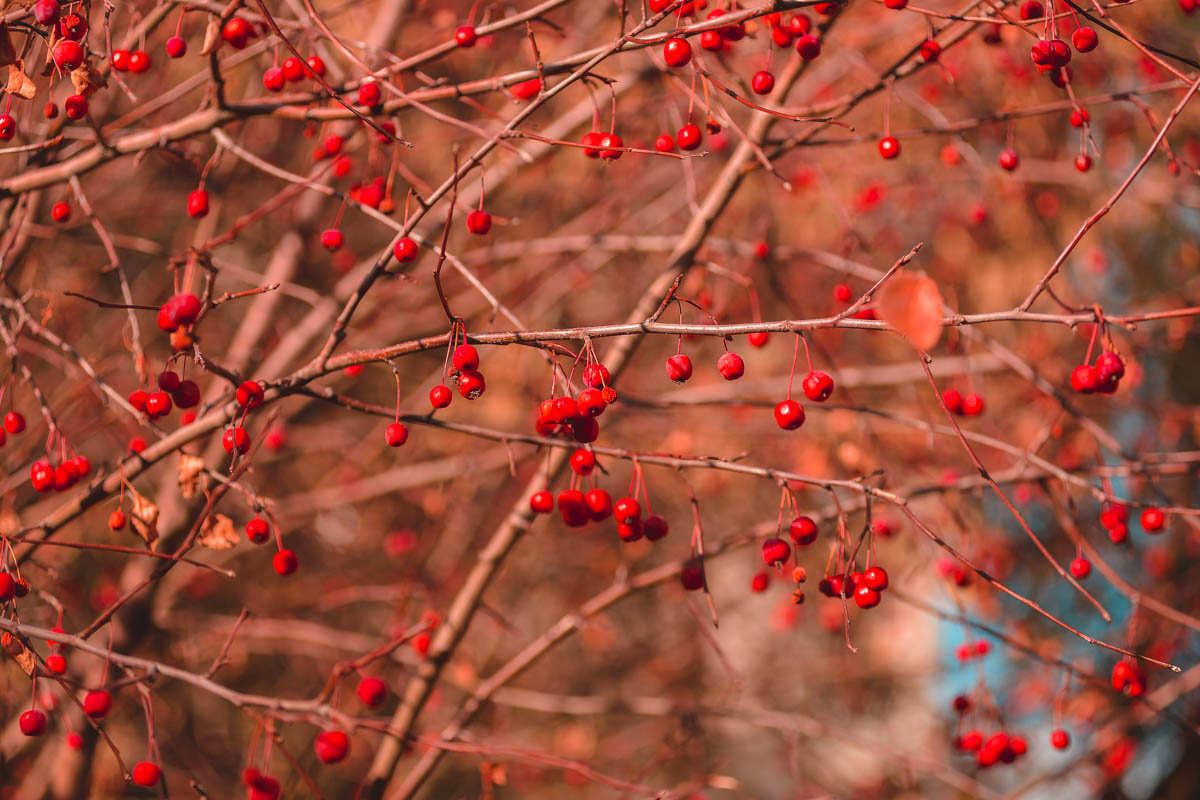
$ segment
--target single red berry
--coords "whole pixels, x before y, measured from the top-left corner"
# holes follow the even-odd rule
[[[685,66],[691,61],[692,55],[692,51],[690,43],[685,39],[678,37],[672,37],[665,42],[663,53],[664,59],[669,67],[677,68]]]
[[[298,58],[293,56],[285,59],[281,64],[281,68],[284,78],[289,82],[297,82],[302,80],[305,74],[305,68],[303,62]]]
[[[595,522],[600,522],[612,515],[613,511],[613,502],[608,492],[602,489],[595,488],[584,494],[584,503],[590,517]]]
[[[383,703],[388,693],[387,685],[377,677],[362,677],[356,689],[356,693],[361,702],[368,707],[376,707]]]
[[[977,394],[969,394],[962,398],[962,414],[969,416],[975,416],[983,413],[985,406],[983,398]]]
[[[31,709],[22,713],[19,717],[19,727],[22,734],[29,737],[34,737],[42,735],[45,732],[47,724],[45,714],[41,711],[37,709]]]
[[[1163,529],[1165,522],[1165,513],[1160,509],[1152,507],[1147,507],[1141,512],[1140,521],[1142,528],[1148,533],[1158,533]]]
[[[629,497],[622,497],[614,504],[614,515],[617,521],[629,524],[632,520],[640,519],[640,506],[636,499]]]
[[[1087,172],[1091,167],[1093,163],[1093,159],[1087,154],[1080,154],[1075,158],[1074,163],[1076,169],[1081,172]]]
[[[608,160],[615,160],[620,158],[623,153],[624,144],[622,138],[614,133],[611,132],[600,136],[599,143],[601,150],[599,154],[601,159]]]
[[[761,95],[769,95],[775,86],[775,77],[771,72],[763,70],[758,72],[752,77],[751,84],[752,91],[756,94]]]
[[[4,429],[10,434],[18,434],[24,431],[26,427],[26,423],[25,419],[21,413],[17,411],[9,411],[4,418]]]
[[[1120,380],[1125,374],[1125,368],[1124,363],[1120,357],[1115,353],[1111,352],[1103,352],[1097,359],[1096,368],[1101,381],[1116,380]]]
[[[66,115],[69,119],[76,120],[81,119],[87,114],[88,108],[88,100],[82,95],[74,94],[67,97],[64,101],[64,110]]]
[[[1069,571],[1071,575],[1077,579],[1083,579],[1088,577],[1091,573],[1091,563],[1086,558],[1079,556],[1072,560],[1069,565]]]
[[[402,237],[395,245],[393,249],[393,254],[398,261],[405,263],[413,261],[418,256],[418,247],[415,241],[408,237]]]
[[[59,32],[62,37],[69,40],[80,41],[86,35],[88,28],[88,22],[86,17],[78,13],[72,12],[62,16],[59,20]]]
[[[475,28],[470,25],[464,25],[457,28],[454,35],[455,41],[458,47],[463,48],[471,48],[476,44],[477,38],[477,34]]]
[[[971,709],[972,705],[970,698],[965,695],[956,695],[952,702],[952,707],[957,714],[964,714]]]
[[[660,134],[655,141],[655,150],[659,152],[672,152],[675,147],[675,140],[668,134]]]
[[[322,246],[331,252],[339,250],[344,245],[344,238],[343,234],[339,229],[331,228],[322,232],[320,239]]]
[[[689,123],[679,129],[676,137],[676,141],[680,149],[688,151],[694,150],[700,146],[702,138],[700,130],[695,124]]]
[[[149,54],[144,51],[131,51],[129,58],[129,71],[136,73],[146,73],[152,66]]]
[[[791,556],[791,548],[789,544],[782,539],[775,537],[765,540],[761,548],[763,560],[768,566],[779,566]]]
[[[770,582],[769,573],[761,571],[752,576],[751,586],[751,590],[756,593],[760,593],[764,591],[768,588]]]
[[[163,416],[171,412],[172,407],[172,400],[171,395],[163,391],[157,391],[149,394],[146,401],[146,413],[152,418],[157,418]]]
[[[492,223],[492,218],[490,213],[477,208],[469,213],[466,220],[466,225],[469,232],[478,235],[485,235],[490,231]]]
[[[574,473],[581,476],[585,476],[589,475],[594,471],[596,464],[596,458],[592,451],[580,448],[574,451],[570,457],[569,462],[571,468]]]
[[[1078,128],[1082,127],[1085,123],[1090,121],[1090,116],[1086,110],[1087,109],[1076,109],[1071,112],[1070,119],[1070,123],[1073,127]]]
[[[582,136],[582,144],[586,145],[584,152],[585,157],[596,159],[600,157],[600,146],[603,135],[600,131],[590,131]]]
[[[120,530],[126,525],[126,516],[121,510],[117,509],[110,513],[108,521],[108,525],[111,530]]]
[[[834,382],[828,374],[820,371],[810,371],[802,381],[802,390],[808,399],[818,402],[822,402],[828,399],[834,389]]]
[[[735,380],[743,376],[745,367],[743,359],[735,353],[729,352],[725,352],[718,360],[717,365],[719,373],[727,380]]]
[[[122,49],[117,49],[112,51],[110,58],[110,62],[114,70],[119,71],[125,71],[129,69],[130,51]]]
[[[278,92],[282,91],[286,83],[286,79],[282,69],[274,66],[265,70],[261,79],[263,87],[270,92]]]
[[[187,204],[187,213],[194,218],[201,218],[207,215],[209,211],[209,197],[207,192],[202,189],[198,189],[191,192],[188,197]]]
[[[94,719],[104,718],[111,709],[112,705],[112,698],[108,691],[101,690],[89,691],[85,696],[83,703],[83,711],[90,717]]]
[[[242,381],[237,388],[235,394],[235,398],[239,406],[248,410],[255,408],[262,404],[264,397],[264,391],[261,385],[256,381],[252,380]]]
[[[867,586],[863,585],[856,588],[853,594],[854,600],[857,606],[864,609],[874,608],[881,602],[881,593]]]
[[[678,353],[666,359],[666,370],[668,378],[673,381],[679,383],[686,382],[692,375],[693,370],[690,358],[686,354]]]
[[[1038,0],[1027,0],[1019,7],[1019,16],[1023,20],[1041,19],[1044,15],[1044,5]]]
[[[796,51],[804,60],[808,61],[816,59],[820,55],[821,49],[821,44],[819,39],[812,35],[807,33],[796,38]]]
[[[54,0],[38,0],[33,7],[33,11],[35,19],[40,25],[48,26],[55,22],[58,18],[60,7],[59,3]]]
[[[408,435],[408,429],[401,423],[395,422],[388,425],[385,430],[385,440],[389,447],[398,447],[403,445],[407,441]]]
[[[310,72],[317,76],[324,76],[326,73],[326,66],[323,60],[318,55],[314,55],[306,59],[306,66]]]
[[[463,344],[456,347],[453,352],[451,358],[453,366],[458,370],[462,371],[477,370],[480,362],[478,351],[475,347],[469,344]]]
[[[553,511],[554,507],[554,497],[549,491],[543,490],[533,494],[530,499],[530,505],[532,510],[537,513],[549,513]]]
[[[886,159],[893,159],[899,156],[901,148],[899,140],[892,136],[886,136],[879,141],[878,145],[878,149],[881,156]]]
[[[647,517],[642,524],[642,532],[649,541],[657,541],[665,537],[669,531],[669,527],[667,521],[660,515],[654,514]]]
[[[1060,729],[1054,729],[1050,735],[1050,742],[1053,747],[1060,750],[1067,749],[1070,745],[1070,737],[1067,731]]]
[[[16,122],[10,114],[0,114],[0,141],[7,141],[13,139],[16,133]]]
[[[803,407],[798,403],[792,400],[784,400],[777,404],[774,410],[775,419],[780,428],[787,430],[794,430],[802,426],[805,419]]]
[[[518,100],[526,100],[537,96],[543,87],[540,78],[535,77],[513,85],[510,90],[513,97]]]
[[[863,574],[866,587],[876,591],[882,591],[888,588],[889,584],[889,580],[887,572],[882,567],[876,566],[872,566],[865,570]]]
[[[284,576],[291,575],[298,569],[299,563],[296,554],[290,550],[285,549],[277,552],[273,558],[273,568],[279,575]]]
[[[457,379],[457,387],[460,395],[470,400],[476,399],[484,393],[486,386],[482,373],[472,370],[461,372]]]
[[[159,783],[162,773],[159,766],[151,762],[139,762],[133,768],[131,773],[133,782],[139,786],[148,787],[152,787]]]
[[[187,43],[182,37],[176,36],[172,36],[165,42],[165,50],[170,58],[175,59],[183,57],[187,51]]]
[[[688,591],[696,591],[702,589],[705,584],[705,576],[702,562],[698,560],[691,560],[683,565],[680,572],[680,578],[683,588]]]
[[[433,408],[438,409],[449,407],[452,397],[452,393],[449,387],[439,384],[431,389],[429,396],[430,402]]]
[[[178,390],[181,382],[178,373],[168,369],[161,372],[157,378],[157,383],[160,389],[167,392],[174,392]]]
[[[1129,534],[1127,525],[1123,523],[1117,523],[1108,529],[1108,534],[1111,541],[1115,544],[1120,544],[1126,542]]]
[[[248,540],[255,544],[264,544],[269,538],[270,532],[268,522],[260,517],[256,517],[246,522],[245,531]]]
[[[232,454],[236,450],[238,454],[243,454],[248,451],[250,444],[249,436],[245,428],[238,426],[237,427],[226,429],[223,435],[222,443],[227,452]]]
[[[178,388],[172,393],[176,405],[181,408],[191,408],[197,405],[200,399],[200,391],[198,385],[194,382],[190,380],[182,380],[179,384]]]
[[[1072,36],[1072,43],[1076,50],[1081,53],[1086,53],[1091,51],[1098,46],[1098,36],[1096,32],[1092,27],[1084,26],[1076,29]]]
[[[810,517],[804,516],[799,516],[790,523],[788,532],[790,538],[795,545],[800,546],[805,546],[810,545],[815,542],[818,536],[818,528],[815,522]]]
[[[1085,364],[1081,364],[1074,368],[1071,374],[1070,382],[1073,389],[1077,392],[1085,394],[1093,393],[1096,389],[1099,381],[1099,374],[1095,367]]]
[[[1011,149],[1006,149],[999,155],[999,165],[1005,170],[1010,172],[1016,170],[1019,165],[1019,157],[1017,153]]]
[[[16,581],[8,572],[0,572],[0,603],[5,603],[17,596]]]
[[[597,363],[587,365],[583,372],[583,378],[586,385],[590,388],[597,389],[601,389],[611,383],[611,375],[609,371],[603,364]]]
[[[359,86],[357,94],[357,99],[358,105],[368,108],[372,108],[379,104],[382,98],[382,93],[378,82],[371,80]]]
[[[748,343],[753,347],[758,348],[764,347],[767,343],[769,339],[769,332],[765,331],[758,331],[748,334],[747,339]]]

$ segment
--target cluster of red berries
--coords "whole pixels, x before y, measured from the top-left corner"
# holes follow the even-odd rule
[[[1129,537],[1128,523],[1129,511],[1126,505],[1118,503],[1106,503],[1102,508],[1098,519],[1107,532],[1111,541],[1116,544],[1124,543]]]
[[[151,57],[145,51],[139,50],[132,51],[121,49],[113,50],[110,57],[112,68],[117,71],[127,71],[135,73],[145,73],[151,68]]]
[[[307,62],[293,56],[284,59],[282,63],[277,66],[273,66],[265,70],[262,77],[262,84],[268,91],[275,92],[282,91],[286,82],[296,83],[308,78],[324,74],[325,68],[323,61],[317,56],[310,57]]]
[[[624,143],[621,137],[613,132],[604,133],[593,130],[583,135],[581,142],[585,147],[583,152],[586,157],[594,159],[615,160],[619,159],[623,152]]]
[[[250,38],[257,38],[258,34],[250,23],[238,16],[234,16],[227,21],[221,29],[221,39],[236,49],[244,49]]]
[[[870,566],[866,570],[826,575],[818,584],[818,590],[827,597],[836,598],[844,596],[851,597],[860,608],[866,609],[873,608],[881,602],[882,592],[888,588],[889,580],[886,570],[878,566]]]
[[[978,767],[990,767],[999,763],[1010,764],[1028,752],[1028,744],[1024,737],[1000,732],[995,733],[985,740],[983,734],[977,730],[970,730],[957,738],[957,748],[964,752],[975,752]]]
[[[1111,684],[1114,690],[1124,693],[1132,697],[1140,697],[1146,690],[1146,675],[1140,666],[1128,660],[1121,660],[1114,665],[1111,675]]]
[[[970,393],[964,396],[958,390],[951,388],[943,391],[941,395],[943,403],[953,414],[961,416],[976,416],[982,414],[985,408],[984,398],[975,393]]]
[[[586,388],[575,398],[565,395],[545,400],[539,404],[535,421],[535,431],[542,436],[569,436],[581,443],[595,442],[599,434],[598,418],[617,397],[616,392],[610,385],[611,375],[606,367],[598,363],[593,363],[584,368],[583,377]]]
[[[1074,368],[1070,377],[1071,386],[1074,391],[1085,394],[1097,392],[1104,394],[1112,394],[1116,392],[1121,379],[1125,374],[1125,366],[1123,360],[1115,352],[1103,352],[1097,357],[1095,365],[1081,364]]]
[[[62,460],[59,464],[53,465],[47,460],[40,460],[31,465],[30,472],[31,485],[37,492],[64,491],[74,486],[81,478],[85,478],[90,472],[90,461],[82,455],[77,455],[72,458]]]
[[[973,642],[965,642],[956,648],[956,658],[961,662],[966,662],[976,658],[986,656],[990,651],[990,643],[984,639],[980,639]]]
[[[174,406],[187,410],[197,405],[200,399],[200,391],[198,385],[190,380],[182,380],[176,372],[168,369],[160,373],[157,379],[159,391],[149,392],[140,389],[133,392],[128,396],[129,403],[137,410],[144,413],[152,420],[168,415]]]

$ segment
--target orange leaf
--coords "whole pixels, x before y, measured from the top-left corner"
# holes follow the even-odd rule
[[[22,70],[18,64],[8,64],[8,77],[5,85],[3,91],[15,94],[26,99],[32,99],[36,94],[36,87],[34,83]]]
[[[923,272],[910,273],[905,271],[899,271],[879,290],[878,316],[903,336],[918,350],[928,351],[938,342],[942,331],[943,301],[935,282]]]

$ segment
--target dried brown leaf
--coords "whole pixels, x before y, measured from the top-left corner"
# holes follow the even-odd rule
[[[153,548],[153,543],[158,539],[157,524],[159,513],[159,507],[140,494],[130,486],[128,490],[132,498],[130,518],[133,528],[144,541]]]
[[[178,478],[182,496],[186,499],[190,499],[205,487],[206,481],[202,479],[205,463],[202,458],[184,453],[180,453],[178,468]]]
[[[37,669],[36,659],[31,651],[14,635],[6,631],[0,634],[0,648],[15,661],[26,674],[32,677]]]
[[[197,539],[199,545],[212,549],[231,549],[240,541],[232,521],[229,517],[219,514],[211,514],[202,523]]]
[[[878,314],[881,319],[902,335],[918,350],[928,351],[937,343],[942,333],[943,302],[936,283],[922,271],[912,273],[900,270],[879,290]]]
[[[93,67],[89,61],[86,61],[70,73],[71,80],[77,92],[85,97],[89,97],[97,90],[107,86],[107,82],[103,75]]]
[[[36,84],[26,75],[18,64],[8,64],[8,75],[5,86],[4,91],[21,97],[25,99],[32,99],[36,94]]]

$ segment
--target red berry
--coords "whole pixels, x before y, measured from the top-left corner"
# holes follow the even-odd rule
[[[172,393],[176,405],[181,408],[192,408],[198,404],[200,397],[200,391],[198,385],[190,380],[182,380],[179,384],[178,388]]]
[[[490,231],[492,223],[492,218],[489,213],[480,209],[476,209],[469,213],[466,220],[466,225],[469,232],[478,235],[485,235]]]
[[[1077,392],[1088,394],[1095,391],[1099,381],[1099,377],[1098,372],[1095,367],[1085,364],[1081,364],[1072,371],[1070,382],[1073,389]]]
[[[802,58],[807,61],[813,60],[819,56],[821,51],[821,45],[819,39],[809,34],[806,34],[799,37],[796,41],[796,50]]]
[[[293,551],[285,549],[277,552],[273,558],[273,568],[279,575],[284,576],[290,575],[297,571],[299,565],[297,556]]]
[[[939,43],[931,39],[922,43],[919,53],[922,59],[928,63],[936,62],[940,56],[942,48]]]
[[[170,412],[172,408],[172,398],[167,392],[159,391],[148,395],[145,408],[147,414],[152,418],[164,416]]]
[[[752,77],[751,84],[752,91],[759,95],[767,95],[773,90],[775,83],[775,77],[771,72],[763,70],[758,72]]]
[[[326,73],[326,66],[323,60],[318,55],[313,55],[306,60],[306,64],[310,72],[317,76],[324,76]]]
[[[246,536],[249,541],[255,544],[263,544],[269,539],[269,526],[266,520],[256,517],[248,521],[245,527]]]
[[[702,562],[698,560],[691,560],[683,565],[680,572],[680,578],[683,588],[688,591],[696,591],[702,589],[705,584],[705,576]]]
[[[770,582],[769,573],[760,571],[753,576],[751,583],[751,589],[753,592],[760,593],[764,591],[768,588]]]
[[[592,473],[596,465],[595,455],[592,451],[584,449],[577,449],[571,455],[569,461],[572,471],[581,476],[586,476]]]
[[[454,36],[457,46],[463,48],[470,48],[474,46],[477,40],[477,34],[475,28],[469,25],[464,25],[457,28]]]
[[[407,441],[408,435],[408,429],[401,423],[395,422],[388,425],[385,430],[385,440],[389,447],[398,447],[403,445]]]
[[[660,134],[655,141],[655,150],[659,152],[670,152],[674,150],[675,146],[675,140],[668,134]]]
[[[17,592],[17,585],[15,580],[12,575],[6,572],[0,572],[0,603],[4,603],[14,598]]]
[[[672,37],[665,42],[663,53],[664,59],[668,66],[675,68],[683,67],[691,61],[692,55],[692,51],[691,46],[687,40],[679,37]]]
[[[1104,352],[1097,358],[1096,367],[1100,381],[1120,380],[1125,375],[1125,367],[1123,361],[1116,353],[1110,352]]]
[[[9,411],[4,418],[4,429],[11,434],[18,434],[24,431],[26,427],[26,423],[25,419],[21,413],[16,411]]]
[[[165,49],[169,57],[174,59],[179,58],[185,55],[187,51],[187,44],[185,40],[178,36],[172,36],[165,42]]]
[[[83,95],[75,94],[67,97],[64,101],[64,110],[68,118],[74,120],[82,119],[87,114],[88,108],[88,101]]]
[[[853,595],[855,603],[861,608],[866,609],[875,607],[881,602],[881,594],[868,586],[863,585],[856,588]]]
[[[1053,747],[1060,750],[1067,749],[1070,745],[1070,737],[1067,731],[1060,729],[1054,729],[1050,735],[1050,742]]]
[[[881,156],[886,159],[893,159],[899,156],[901,148],[900,143],[894,136],[886,136],[878,142],[878,149]]]
[[[479,356],[475,347],[469,344],[463,344],[455,348],[452,354],[452,362],[456,370],[464,371],[477,370],[479,366]]]
[[[107,715],[112,706],[112,699],[110,693],[103,690],[89,691],[85,696],[83,703],[83,711],[90,717],[95,719],[102,718]]]
[[[56,675],[61,675],[65,673],[68,667],[66,659],[63,655],[56,653],[47,656],[45,660],[47,669],[52,673]]]
[[[634,520],[640,519],[640,506],[636,499],[629,497],[623,497],[616,501],[614,508],[614,515],[617,521],[622,522],[627,524]]]
[[[620,136],[611,132],[601,136],[599,140],[599,144],[601,148],[600,157],[605,160],[615,160],[620,158],[623,152],[624,143]]]
[[[483,375],[477,371],[470,370],[461,372],[457,379],[457,389],[462,396],[470,400],[477,399],[485,390],[486,386]]]
[[[418,256],[418,247],[415,241],[408,237],[402,237],[395,245],[393,249],[393,254],[398,261],[405,263],[413,261]]]
[[[688,151],[693,150],[699,147],[702,139],[700,129],[695,124],[689,123],[679,129],[676,137],[676,141],[680,149]]]
[[[963,414],[963,397],[957,390],[951,388],[943,391],[941,395],[942,401],[951,413],[958,414]]]
[[[363,677],[356,688],[356,693],[361,702],[368,707],[377,707],[386,699],[388,692],[387,685],[377,677]]]
[[[805,419],[803,407],[797,402],[790,400],[785,400],[777,404],[774,410],[775,419],[780,428],[787,430],[794,430],[801,427]]]
[[[593,522],[600,522],[612,515],[613,511],[613,505],[611,497],[607,491],[595,487],[584,495],[584,503]]]
[[[46,26],[50,25],[57,20],[60,11],[60,7],[56,0],[38,0],[33,7],[33,11],[35,19],[39,24]]]
[[[763,542],[762,549],[762,556],[765,563],[769,566],[778,566],[787,560],[791,555],[791,548],[789,544],[782,539],[776,537],[772,537]]]
[[[1092,27],[1084,26],[1077,29],[1072,35],[1072,43],[1077,51],[1081,53],[1086,53],[1091,51],[1097,47],[1098,43],[1098,36],[1096,32]]]
[[[845,282],[834,285],[833,294],[835,301],[845,304],[850,302],[853,297],[853,291]]]
[[[16,123],[10,114],[0,114],[0,141],[8,141],[15,137],[16,130]]]
[[[344,235],[339,229],[331,228],[322,232],[320,239],[322,246],[331,252],[335,252],[343,246],[344,242]]]
[[[751,332],[747,337],[748,343],[753,347],[760,348],[766,345],[769,339],[769,332],[765,331]]]
[[[79,67],[83,62],[85,55],[84,48],[77,42],[70,39],[62,39],[54,45],[52,52],[53,61],[58,68],[65,71],[71,71]]]
[[[1020,18],[1024,20],[1041,19],[1044,15],[1044,8],[1042,4],[1039,0],[1026,0],[1020,7],[1019,12]]]
[[[639,540],[643,537],[641,520],[636,518],[628,522],[619,522],[617,529],[619,539],[623,542],[627,543]]]
[[[554,505],[554,497],[549,491],[543,490],[533,494],[530,499],[530,505],[532,510],[537,513],[549,513],[553,511]]]
[[[802,381],[802,388],[805,395],[808,399],[818,402],[822,402],[828,399],[834,388],[833,379],[827,374],[820,371],[810,371]]]
[[[790,524],[788,533],[793,543],[798,546],[806,546],[812,544],[817,539],[818,533],[818,528],[816,524],[810,517],[804,516],[800,516],[793,520]]]
[[[35,709],[31,709],[22,713],[19,717],[19,727],[22,734],[29,737],[34,737],[42,735],[46,729],[47,723],[45,715],[42,711]]]
[[[239,426],[227,429],[223,434],[222,443],[228,453],[232,453],[236,450],[238,454],[243,454],[248,451],[250,443],[249,437],[247,432],[244,427]]]
[[[600,145],[603,134],[597,131],[590,131],[582,136],[582,144],[587,146],[584,150],[584,155],[589,158],[600,158]]]
[[[977,394],[969,394],[962,398],[962,414],[969,416],[975,416],[983,413],[985,406],[983,398]]]
[[[187,213],[194,218],[201,218],[207,215],[209,211],[209,200],[208,193],[202,189],[197,189],[189,194],[187,202]]]
[[[129,57],[129,71],[136,73],[146,73],[151,67],[151,60],[149,54],[144,51],[132,51]]]
[[[1071,575],[1077,579],[1083,579],[1088,577],[1091,573],[1091,563],[1086,558],[1079,556],[1072,560],[1069,565],[1069,571]]]
[[[666,370],[668,378],[675,382],[682,383],[687,381],[692,375],[692,364],[689,357],[685,354],[679,353],[668,358],[666,362]]]
[[[132,779],[135,784],[145,787],[151,787],[159,783],[162,773],[158,765],[151,762],[139,762],[132,768]]]
[[[735,380],[744,376],[744,363],[742,358],[735,353],[726,352],[718,360],[717,365],[719,373],[727,380]]]
[[[1150,507],[1144,509],[1141,513],[1140,518],[1140,522],[1143,529],[1148,533],[1158,533],[1163,529],[1165,521],[1165,516],[1163,511],[1157,508]]]
[[[596,389],[586,389],[577,397],[577,404],[580,414],[584,416],[596,417],[602,414],[607,405],[603,398],[603,393]]]
[[[125,71],[129,69],[130,51],[122,49],[117,49],[112,51],[110,58],[110,62],[114,70],[119,71]]]
[[[452,397],[451,390],[447,386],[439,384],[431,389],[429,396],[430,402],[433,408],[438,409],[449,407]]]
[[[536,77],[530,79],[516,84],[511,87],[511,93],[515,99],[522,100],[530,99],[538,95],[542,87],[541,80]]]
[[[358,86],[357,99],[358,105],[368,108],[372,108],[381,102],[382,97],[382,93],[379,85],[376,81],[372,80]]]
[[[1108,529],[1108,534],[1111,541],[1115,544],[1120,544],[1127,541],[1129,533],[1126,524],[1122,523],[1118,523]]]
[[[646,538],[650,541],[656,541],[665,537],[669,531],[669,527],[667,521],[659,515],[655,514],[647,517],[642,526],[642,530]]]
[[[1094,161],[1088,154],[1080,154],[1075,158],[1074,163],[1076,169],[1081,172],[1089,171]]]
[[[1017,153],[1010,149],[1006,149],[999,155],[999,165],[1005,170],[1010,172],[1016,170],[1019,165],[1019,157]]]
[[[264,397],[264,391],[261,385],[256,381],[248,380],[241,383],[236,389],[235,396],[238,405],[248,410],[255,408],[262,404]]]
[[[888,588],[889,580],[887,572],[881,567],[873,566],[863,572],[865,584],[871,589],[877,591],[882,591]]]

